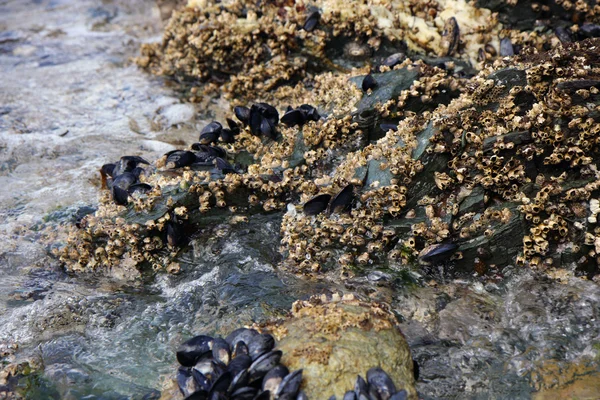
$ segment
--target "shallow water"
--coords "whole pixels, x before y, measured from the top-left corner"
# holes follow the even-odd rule
[[[284,312],[294,300],[335,288],[286,275],[275,268],[280,259],[269,250],[278,247],[279,215],[252,216],[248,224],[216,226],[201,233],[181,260],[182,272],[178,277],[161,274],[145,285],[135,285],[93,276],[75,277],[64,274],[41,240],[48,228],[74,220],[81,207],[97,205],[100,188],[98,167],[125,154],[142,155],[152,161],[176,145],[193,142],[207,117],[189,103],[182,102],[172,85],[138,70],[131,62],[142,42],[160,40],[161,16],[153,1],[128,1],[58,0],[54,1],[0,1],[0,186],[0,228],[3,239],[0,243],[0,342],[20,344],[17,359],[32,360],[43,366],[44,373],[19,382],[19,390],[32,398],[141,398],[155,394],[175,368],[174,348],[187,337],[200,332],[225,334],[239,325]],[[598,370],[600,331],[600,291],[597,284],[570,277],[562,285],[529,272],[506,267],[503,282],[455,281],[433,288],[381,273],[392,282],[376,287],[367,281],[347,285],[391,302],[403,321],[403,329],[420,369],[419,390],[422,398],[527,398],[542,385],[547,369],[568,376],[574,364],[586,363],[585,375]],[[549,359],[559,367],[548,367]]]

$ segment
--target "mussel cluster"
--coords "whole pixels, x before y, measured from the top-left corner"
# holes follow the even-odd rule
[[[149,165],[149,162],[138,156],[123,156],[118,162],[105,164],[100,169],[103,187],[108,187],[111,191],[112,197],[115,203],[119,205],[127,205],[129,201],[129,195],[139,192],[144,193],[152,189],[150,185],[139,181],[140,176],[144,173],[144,169],[139,164]]]
[[[248,108],[249,107],[239,106],[235,107],[234,112],[236,116],[244,125],[249,126],[251,134],[258,136],[265,136],[274,140],[277,138],[277,134],[276,127],[279,121],[279,114],[276,108],[266,103],[257,103]]]
[[[354,185],[349,184],[336,195],[332,201],[332,196],[329,194],[322,194],[315,197],[305,203],[303,207],[304,214],[310,216],[317,215],[328,209],[329,214],[336,213],[346,212],[350,210],[354,197]]]
[[[273,399],[304,400],[309,398],[300,389],[302,382],[302,369],[291,372],[281,363],[282,351],[275,349],[275,339],[268,333],[260,333],[254,329],[240,328],[223,338],[200,335],[189,339],[180,346],[177,352],[177,358],[180,364],[177,374],[177,383],[180,391],[187,400],[219,399],[252,400],[268,400]],[[387,373],[377,366],[367,371],[367,379],[358,376],[353,390],[346,391],[342,400],[403,400],[408,398],[408,392],[403,389],[398,390]],[[328,400],[336,400],[335,394]]]
[[[404,400],[408,399],[408,395],[407,391],[403,389],[397,390],[392,380],[385,371],[378,367],[375,367],[368,370],[366,382],[360,375],[357,378],[355,385],[354,390],[348,391],[344,394],[343,400]],[[330,400],[335,400],[335,396],[331,396]]]
[[[302,369],[291,373],[286,367],[279,363],[283,353],[279,350],[274,350],[276,340],[269,334],[262,334],[253,329],[241,328],[234,331],[224,339],[201,335],[184,342],[177,351],[177,358],[180,364],[177,375],[177,381],[180,391],[186,399],[265,399],[305,399],[306,397],[300,390],[302,379]]]

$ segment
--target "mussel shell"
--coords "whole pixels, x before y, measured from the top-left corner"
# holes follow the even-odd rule
[[[173,152],[168,153],[166,161],[167,168],[181,168],[193,164],[196,160],[196,155],[190,151],[178,150]]]
[[[319,22],[321,14],[317,11],[313,11],[308,15],[306,20],[302,27],[305,31],[310,32],[311,32],[315,29]]]
[[[389,131],[390,130],[395,131],[398,129],[398,125],[393,123],[381,123],[379,126],[381,130],[385,133]]]
[[[222,127],[221,123],[220,123],[216,121],[213,121],[207,125],[201,130],[200,134],[201,136],[204,134],[208,133],[217,134],[217,136],[218,136],[223,127]]]
[[[330,200],[331,200],[331,195],[327,194],[321,194],[306,202],[303,207],[304,214],[310,216],[317,215],[326,210]]]
[[[279,362],[282,356],[282,351],[277,350],[266,353],[257,359],[251,364],[249,368],[250,378],[250,382],[263,378],[266,373],[279,364]]]
[[[355,384],[354,390],[357,397],[359,396],[360,392],[368,392],[368,386],[365,380],[359,375],[358,374]]]
[[[226,121],[229,128],[234,135],[237,135],[240,131],[239,125],[233,120],[229,118],[226,118]]]
[[[302,368],[289,374],[283,379],[276,392],[277,399],[286,400],[294,400],[298,394],[302,381]]]
[[[407,400],[408,398],[408,394],[406,390],[402,389],[391,396],[389,400]]]
[[[306,394],[302,391],[301,391],[296,398],[296,400],[308,400],[308,398]]]
[[[215,338],[213,344],[212,351],[212,355],[214,359],[219,361],[224,364],[228,364],[231,359],[231,354],[229,345],[224,339],[220,338]]]
[[[370,89],[375,89],[377,86],[377,82],[374,77],[370,74],[367,74],[363,79],[362,84],[361,82],[361,87],[364,92],[366,92]]]
[[[217,146],[209,146],[207,150],[208,152],[211,156],[224,158],[227,156],[227,152],[222,148]]]
[[[184,366],[190,367],[194,366],[201,356],[212,351],[213,338],[205,335],[199,335],[186,341],[178,348],[176,356],[179,363]]]
[[[242,387],[237,390],[233,393],[232,392],[231,399],[234,400],[252,400],[255,396],[257,392],[257,389],[252,387],[246,386],[247,387]]]
[[[130,172],[126,172],[119,175],[114,178],[112,184],[112,188],[118,188],[122,189],[126,191],[130,186],[136,183],[137,179],[137,177],[134,173]]]
[[[241,355],[247,355],[250,353],[246,344],[242,339],[235,344],[235,346],[232,346],[234,350],[233,349],[232,356],[233,358],[237,357]]]
[[[329,213],[340,213],[349,211],[351,209],[354,198],[354,192],[353,194],[354,186],[351,184],[349,184],[341,191],[336,196],[331,202],[329,206]]]
[[[250,111],[249,120],[249,124],[250,130],[253,135],[258,136],[261,134],[261,127],[262,121],[264,118],[259,109],[253,105]]]
[[[199,138],[199,142],[202,144],[208,145],[212,143],[216,142],[221,134],[222,130],[218,132],[209,132],[201,134]]]
[[[578,30],[578,34],[584,38],[593,38],[600,37],[600,25],[589,23],[585,23],[580,26]]]
[[[112,190],[112,194],[113,200],[117,205],[121,205],[126,206],[128,203],[129,194],[128,191],[117,186],[113,186],[111,190]]]
[[[186,397],[195,392],[201,389],[201,388],[197,383],[193,377],[189,368],[181,367],[177,371],[176,379],[180,392]]]
[[[269,400],[271,399],[271,395],[270,391],[263,391],[256,395],[253,400]]]
[[[354,391],[347,391],[344,395],[343,400],[355,400],[357,399],[356,395]]]
[[[130,172],[134,170],[139,164],[145,164],[149,165],[150,163],[142,157],[136,156],[123,156],[116,165],[113,171],[113,177],[117,176],[126,172]]]
[[[248,342],[248,346],[249,354],[252,360],[256,360],[260,356],[265,353],[272,350],[275,345],[275,340],[272,335],[268,334],[260,334],[255,336]]]
[[[184,241],[184,232],[182,223],[178,221],[171,219],[166,224],[166,241],[169,246],[174,247],[179,247]]]
[[[202,373],[196,369],[195,368],[191,368],[191,374],[195,381],[197,385],[201,390],[207,391],[211,388],[211,383],[209,379]]]
[[[234,350],[238,342],[243,341],[246,345],[256,336],[260,333],[254,329],[246,328],[239,328],[230,333],[225,339]]]
[[[421,261],[429,263],[440,262],[446,260],[452,256],[459,246],[453,243],[441,243],[428,246],[421,251],[418,257]]]
[[[232,173],[237,173],[233,167],[226,161],[220,157],[216,157],[215,160],[215,166],[225,174]]]
[[[252,107],[256,107],[258,109],[262,116],[263,116],[269,120],[273,126],[276,126],[279,120],[279,115],[275,107],[272,106],[266,103],[257,103],[252,106]]]
[[[392,394],[396,393],[396,388],[393,382],[389,376],[379,367],[375,367],[368,370],[367,375],[367,381],[369,385],[370,390],[375,392],[377,395],[377,397],[383,400],[389,400]]]
[[[229,129],[223,129],[220,136],[221,140],[225,143],[234,143],[235,141],[235,136],[233,132]]]
[[[231,372],[233,376],[237,375],[240,371],[245,370],[251,366],[252,360],[250,356],[242,354],[232,359],[227,366],[227,370]]]
[[[510,38],[506,37],[500,40],[499,53],[501,57],[509,56],[513,56],[515,53],[514,48],[510,39]]]
[[[102,165],[102,166],[100,170],[103,175],[107,176],[114,177],[114,173],[116,166],[116,164],[114,163],[109,163]]]
[[[227,390],[232,382],[233,376],[230,371],[225,371],[214,381],[208,395],[215,393],[226,393]]]
[[[270,391],[274,393],[276,392],[283,379],[289,374],[288,368],[280,364],[271,369],[264,377],[262,383],[262,389]]]
[[[243,369],[236,374],[233,379],[228,390],[231,393],[238,389],[247,385],[249,381],[249,372],[245,369]]]
[[[248,107],[240,106],[236,106],[234,109],[234,113],[236,117],[242,124],[247,125],[249,124],[250,116],[250,110]]]
[[[277,136],[277,132],[274,125],[272,123],[268,118],[262,118],[260,126],[260,131],[262,135],[270,138],[274,140]]]
[[[555,34],[560,41],[560,42],[564,44],[567,43],[572,43],[573,41],[573,37],[569,31],[565,28],[563,27],[559,27],[555,29]]]
[[[321,118],[320,115],[315,107],[307,104],[303,104],[298,108],[304,115],[306,120],[318,121]]]
[[[293,109],[286,112],[281,118],[282,123],[289,127],[293,126],[300,125],[300,126],[304,124],[306,120],[305,114],[299,109]]]
[[[449,56],[453,55],[458,48],[459,43],[460,39],[460,30],[457,22],[455,17],[451,17],[446,20],[442,34],[442,42],[446,50],[445,56]]]
[[[194,393],[185,398],[184,400],[207,400],[209,399],[208,395],[209,396],[208,392],[204,391],[201,390]]]

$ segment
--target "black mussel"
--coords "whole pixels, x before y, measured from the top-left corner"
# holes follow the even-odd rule
[[[240,128],[238,124],[233,120],[229,118],[226,118],[226,121],[230,131],[231,131],[233,135],[237,135],[240,131]]]
[[[306,104],[302,104],[299,108],[303,113],[307,121],[318,121],[321,117],[316,108],[313,106]]]
[[[257,109],[253,108],[251,111],[249,121],[250,133],[256,136],[260,136],[261,132],[261,126],[263,118],[264,118]]]
[[[368,386],[365,380],[359,375],[358,374],[355,384],[354,390],[357,397],[359,396],[360,392],[368,393]]]
[[[227,143],[234,143],[235,141],[235,134],[229,129],[224,128],[221,132],[221,133],[220,137],[222,142]]]
[[[259,332],[254,329],[246,328],[239,328],[230,333],[225,339],[234,350],[238,342],[243,341],[247,345],[251,340],[255,336],[259,335]]]
[[[317,215],[326,210],[330,200],[331,200],[331,195],[327,194],[321,194],[306,202],[303,208],[304,214],[310,216]]]
[[[253,400],[269,400],[271,399],[271,395],[270,391],[263,391],[256,395]]]
[[[236,117],[243,125],[247,125],[249,124],[250,116],[250,110],[248,107],[240,106],[236,106],[234,109],[234,113]]]
[[[563,27],[559,27],[555,29],[555,34],[562,44],[568,43],[572,43],[573,41],[573,37],[569,31],[565,28]]]
[[[208,153],[208,150],[210,146],[196,142],[191,145],[191,148],[193,151],[202,152]]]
[[[397,65],[403,62],[406,58],[406,54],[401,52],[400,53],[396,53],[389,56],[385,59],[382,61],[382,65],[388,66],[388,67],[392,68]]]
[[[285,400],[293,400],[297,397],[302,381],[302,368],[289,374],[283,379],[277,390],[275,394],[278,399]]]
[[[184,241],[184,233],[183,226],[182,222],[173,217],[166,223],[166,242],[169,246],[174,247],[178,247],[182,245]]]
[[[354,186],[351,184],[349,184],[341,191],[336,196],[331,202],[329,206],[329,213],[341,213],[350,211],[354,197]]]
[[[262,116],[270,121],[273,126],[277,125],[279,121],[279,115],[276,108],[266,103],[257,103],[252,106],[251,112],[253,108],[257,109]]]
[[[277,132],[275,127],[272,123],[268,118],[262,118],[260,126],[260,133],[264,136],[268,137],[274,140],[275,139],[277,138]]]
[[[354,391],[347,391],[344,395],[343,400],[356,400],[356,395]]]
[[[168,153],[166,161],[166,168],[172,169],[177,168],[181,168],[193,164],[196,160],[196,156],[193,152],[189,151],[181,150],[177,150],[172,152]]]
[[[191,374],[200,389],[205,391],[209,391],[211,386],[211,383],[209,379],[203,374],[195,368],[191,368]]]
[[[600,25],[593,24],[589,23],[585,23],[580,26],[578,30],[578,34],[583,38],[593,38],[600,37]]]
[[[289,127],[298,125],[302,126],[306,120],[304,113],[299,109],[293,109],[286,112],[281,118],[282,123]]]
[[[301,391],[296,398],[296,400],[308,400],[308,398],[306,394],[302,391]]]
[[[100,170],[100,171],[103,176],[104,177],[108,176],[112,178],[113,176],[114,178],[114,173],[116,166],[116,164],[114,163],[103,164],[102,166]]]
[[[445,261],[451,257],[457,249],[459,247],[453,243],[439,243],[441,244],[436,244],[425,247],[420,253],[418,257],[422,262],[429,263],[433,263]]]
[[[212,351],[213,339],[211,336],[199,335],[188,340],[180,345],[176,355],[178,360],[181,365],[189,367],[194,366],[201,356]]]
[[[446,50],[445,56],[452,56],[458,49],[460,38],[460,31],[456,18],[452,17],[446,20],[442,34],[442,45]]]
[[[117,205],[121,205],[125,206],[128,204],[129,200],[129,192],[119,187],[113,186],[112,189],[112,194],[113,200]]]
[[[247,386],[238,389],[234,392],[231,395],[231,399],[234,400],[252,400],[255,396],[257,392],[257,389],[252,387]]]
[[[500,40],[500,42],[499,53],[501,57],[509,56],[513,56],[515,53],[513,45],[510,39],[511,38],[506,37]]]
[[[192,375],[191,370],[188,368],[183,367],[179,367],[176,378],[177,382],[179,388],[181,393],[186,397],[201,389]]]
[[[228,364],[231,358],[230,348],[228,343],[224,339],[220,338],[215,338],[213,342],[212,351],[212,355],[214,359],[219,361],[224,364]]]
[[[336,396],[334,395],[333,395],[327,400],[336,400]]]
[[[229,393],[231,393],[238,389],[247,385],[249,381],[249,374],[247,370],[243,369],[236,374],[233,379],[228,390]]]
[[[357,396],[357,400],[373,400],[367,392],[362,391],[361,390]]]
[[[218,146],[207,146],[207,151],[210,156],[215,157],[226,158],[227,154],[227,152],[222,148]]]
[[[377,83],[374,77],[370,74],[367,74],[363,79],[362,84],[361,82],[361,87],[364,92],[366,92],[371,89],[371,90],[376,88],[377,87]]]
[[[202,144],[209,144],[213,143],[217,141],[220,135],[223,128],[221,124],[217,121],[213,121],[203,128],[200,134],[199,141]]]
[[[138,156],[123,156],[116,165],[113,171],[113,178],[126,172],[131,172],[140,164],[145,164],[149,165],[150,163],[143,158]]]
[[[216,379],[215,379],[209,392],[209,396],[213,393],[225,393],[229,387],[234,376],[229,371],[225,371]]]
[[[375,367],[368,370],[367,375],[367,381],[371,390],[375,390],[379,398],[383,400],[389,400],[392,394],[396,393],[396,388],[393,382],[389,376],[379,367]]]
[[[215,157],[215,162],[216,168],[220,170],[225,174],[233,173],[237,173],[233,167],[226,161],[220,157]]]
[[[186,400],[207,400],[209,399],[209,395],[208,392],[204,391],[198,391],[183,399]]]
[[[283,365],[277,365],[268,372],[264,377],[262,383],[262,389],[266,391],[267,390],[276,393],[277,390],[284,377],[289,374],[288,368]]]
[[[250,353],[246,344],[243,340],[239,340],[233,347],[234,349],[232,353],[232,358],[239,357],[237,356],[243,355],[247,355]]]
[[[272,335],[268,334],[260,334],[253,337],[247,344],[249,352],[250,357],[255,360],[260,356],[265,353],[272,350],[275,345],[275,341]]]
[[[129,192],[128,191],[131,186],[137,182],[138,177],[134,173],[130,172],[124,172],[113,179],[111,190],[112,192],[114,202],[119,205],[127,205],[128,203]]]
[[[192,368],[196,370],[204,375],[213,381],[225,371],[225,366],[221,363],[212,359],[212,353],[208,352],[201,356],[200,358]]]
[[[402,389],[391,396],[389,400],[407,400],[408,398],[408,394],[406,390]]]
[[[152,190],[152,186],[148,184],[144,183],[138,183],[131,185],[128,189],[129,194],[133,195],[133,194],[137,193],[144,194]]]
[[[250,356],[241,354],[237,356],[231,360],[227,367],[227,368],[235,377],[240,371],[245,370],[252,364],[252,360]]]
[[[317,11],[312,11],[307,17],[304,24],[303,25],[303,29],[308,32],[312,32],[315,29],[319,22],[321,14]]]
[[[276,350],[266,353],[257,359],[251,364],[249,368],[250,378],[250,382],[253,382],[263,378],[266,373],[276,366],[279,362],[282,356],[282,351]]]

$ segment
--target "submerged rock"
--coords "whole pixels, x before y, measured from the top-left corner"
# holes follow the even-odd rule
[[[410,399],[415,399],[413,364],[409,348],[398,326],[397,320],[385,304],[364,302],[351,295],[344,296],[334,295],[330,298],[322,296],[294,303],[291,314],[284,320],[274,325],[267,324],[264,328],[271,331],[278,339],[278,348],[283,351],[282,363],[292,370],[302,368],[304,380],[303,389],[310,399],[322,399],[334,395],[339,399],[343,398],[346,391],[353,388],[357,375],[364,374],[374,366],[378,366],[387,372],[398,390],[405,389]]]

